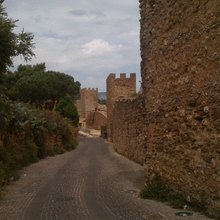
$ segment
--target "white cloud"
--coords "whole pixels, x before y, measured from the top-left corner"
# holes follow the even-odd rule
[[[66,73],[72,75],[76,80],[80,81],[83,87],[98,87],[100,91],[105,91],[105,80],[109,73],[120,71],[129,73],[132,72],[139,74],[140,56],[139,29],[140,29],[139,20],[139,5],[138,1],[130,0],[113,0],[109,1],[105,0],[83,0],[79,1],[63,0],[39,0],[35,1],[31,0],[8,0],[3,3],[7,10],[9,17],[15,19],[19,19],[17,32],[24,28],[25,31],[34,33],[36,46],[34,50],[36,57],[29,63],[32,64],[46,62],[47,70],[52,70]],[[24,63],[19,57],[14,62],[15,66]]]
[[[103,55],[101,54],[116,52],[120,50],[122,46],[121,45],[115,46],[116,45],[111,45],[107,42],[102,39],[95,39],[90,42],[82,46],[83,50],[83,51],[85,54],[94,55]]]

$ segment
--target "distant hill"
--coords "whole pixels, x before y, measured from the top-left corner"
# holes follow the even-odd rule
[[[103,99],[106,100],[106,92],[99,92],[98,95],[98,99],[103,100]]]

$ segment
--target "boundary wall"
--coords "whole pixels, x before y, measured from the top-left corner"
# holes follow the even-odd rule
[[[125,100],[117,101],[113,109],[113,142],[115,150],[119,153],[143,165],[145,162],[145,157],[147,150],[147,143],[146,132],[147,128],[145,125],[146,120],[145,115],[143,98],[140,96],[135,99],[129,99]]]
[[[141,42],[141,71],[143,94],[135,100],[118,101],[113,111],[113,141],[115,149],[120,153],[145,165],[147,182],[152,179],[155,173],[159,173],[170,188],[186,194],[189,202],[204,203],[210,214],[219,218],[220,196],[220,48],[220,2],[215,0],[200,1],[196,0],[140,0],[141,26],[140,36]]]
[[[122,99],[126,99],[129,98],[132,94],[136,93],[136,75],[135,73],[131,73],[130,76],[130,78],[126,78],[126,74],[125,73],[121,73],[120,76],[120,78],[116,78],[115,73],[114,75],[113,73],[109,75],[106,82],[108,84],[106,85],[107,91],[107,129],[108,141],[112,141],[112,112],[114,105],[115,102]]]
[[[87,129],[88,128],[89,128],[97,130],[101,130],[101,127],[107,124],[107,120],[106,116],[101,113],[102,112],[95,111],[93,112],[91,112],[88,116],[86,120]]]

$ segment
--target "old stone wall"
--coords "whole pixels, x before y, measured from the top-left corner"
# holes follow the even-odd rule
[[[100,112],[98,111],[94,111],[96,112],[91,112],[88,116],[86,120],[87,129],[88,128],[89,128],[97,130],[101,130],[101,126],[103,126],[107,124],[107,117]]]
[[[145,158],[147,147],[146,131],[147,127],[145,125],[145,117],[143,109],[144,109],[144,101],[141,95],[137,98],[133,99],[132,98],[128,99],[124,99],[116,102],[113,111],[113,141],[115,150],[119,153],[124,155],[129,158],[143,165],[145,162]]]
[[[219,215],[215,210],[219,210],[220,204],[220,4],[218,0],[195,1],[187,0],[140,0],[141,26],[140,38],[141,42],[141,70],[143,94],[139,98],[143,101],[121,101],[117,102],[113,111],[114,145],[117,151],[141,163],[145,163],[147,182],[151,179],[155,173],[159,173],[168,185],[175,190],[179,190],[187,194],[190,201],[205,202],[210,214]],[[139,126],[141,131],[138,131],[138,124],[136,120],[140,120]],[[142,103],[139,107],[138,102]]]
[[[120,74],[120,78],[115,78],[115,74],[110,74],[107,79],[106,84],[107,82],[106,88],[107,86],[107,126],[108,140],[111,141],[112,141],[112,112],[114,105],[115,102],[121,99],[125,98],[125,99],[129,97],[136,92],[136,75],[135,73],[131,73],[130,76],[130,78],[126,78],[126,74]]]
[[[80,118],[87,118],[91,111],[95,111],[95,110],[98,106],[98,89],[93,89],[95,88],[89,89],[91,88],[87,89],[85,88],[80,91],[80,100],[77,100],[76,103],[77,109],[80,116]]]

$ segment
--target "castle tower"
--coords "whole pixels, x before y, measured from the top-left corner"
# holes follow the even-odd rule
[[[106,81],[107,95],[107,125],[108,141],[112,141],[112,112],[114,105],[115,102],[123,98],[125,99],[129,98],[132,94],[136,93],[136,75],[135,73],[131,73],[130,76],[130,78],[126,78],[126,74],[125,73],[121,73],[120,76],[120,78],[115,78],[115,73],[114,75],[113,73],[109,75]]]
[[[88,115],[89,115],[91,111],[95,111],[95,110],[98,106],[98,89],[93,89],[95,88],[89,89],[85,88],[80,91],[80,100],[77,100],[76,104],[77,106],[77,108],[80,118],[82,118],[86,119]]]

